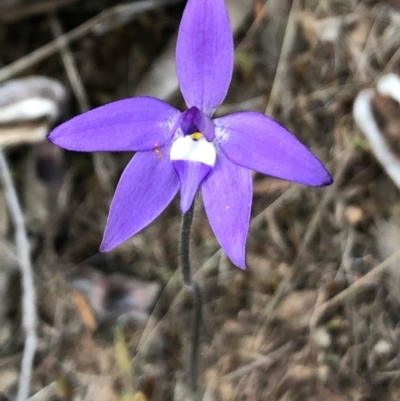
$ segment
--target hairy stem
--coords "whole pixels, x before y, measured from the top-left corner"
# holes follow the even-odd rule
[[[193,221],[194,211],[194,202],[187,213],[183,214],[180,233],[180,263],[183,283],[186,288],[191,291],[193,304],[192,317],[192,330],[191,345],[189,382],[191,390],[194,396],[196,395],[198,388],[199,364],[199,355],[200,335],[202,316],[202,295],[199,285],[193,280],[192,275],[190,259],[191,229]]]

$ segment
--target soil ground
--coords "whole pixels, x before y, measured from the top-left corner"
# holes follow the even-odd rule
[[[265,112],[296,134],[325,163],[336,181],[331,187],[309,188],[255,174],[252,222],[248,240],[248,271],[241,271],[230,264],[213,235],[199,198],[197,203],[193,239],[193,265],[205,299],[201,352],[201,400],[295,401],[392,401],[400,399],[400,261],[392,258],[400,245],[400,213],[399,190],[375,159],[369,145],[352,118],[353,103],[360,90],[373,87],[380,76],[388,72],[400,73],[400,2],[396,0],[377,1],[339,0],[243,0],[243,10],[251,9],[235,31],[236,61],[232,86],[219,115],[245,109]],[[46,142],[7,149],[7,155],[25,214],[37,293],[39,343],[33,369],[31,401],[187,400],[191,298],[182,288],[177,270],[180,215],[177,198],[153,224],[109,254],[98,253],[109,206],[118,178],[132,155],[127,153],[104,153],[100,157],[56,150]],[[58,47],[42,60],[11,72],[8,79],[40,74],[60,80],[71,94],[59,120],[78,114],[87,102],[90,108],[138,93],[138,88],[148,85],[148,71],[164,62],[165,49],[172,46],[184,6],[183,0],[162,5],[162,0],[128,20],[113,12],[116,0],[46,1],[58,7],[54,13],[37,7],[38,2],[2,2],[0,8],[0,72],[58,36],[51,28],[55,18],[67,33],[107,10],[111,13],[102,26],[81,34],[67,45],[85,92],[76,96]],[[0,279],[0,401],[15,400],[24,343],[19,270],[15,258],[13,227],[0,189]],[[178,92],[171,97],[173,104],[183,110],[185,106]],[[400,110],[397,104],[391,121],[400,121]],[[399,144],[400,133],[395,129],[393,143]],[[165,69],[163,81],[175,81]]]

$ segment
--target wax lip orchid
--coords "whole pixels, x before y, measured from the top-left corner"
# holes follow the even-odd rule
[[[176,50],[177,70],[181,91],[188,108],[183,113],[161,100],[149,97],[138,97],[117,101],[82,114],[56,128],[49,136],[50,141],[66,149],[76,151],[137,151],[121,176],[111,205],[108,219],[100,251],[108,251],[141,230],[155,219],[172,200],[180,188],[180,204],[183,214],[189,210],[199,189],[201,189],[205,209],[213,231],[222,247],[234,264],[245,269],[245,246],[249,225],[252,200],[252,183],[251,170],[310,186],[322,186],[332,183],[331,176],[317,158],[287,130],[263,114],[252,112],[240,112],[220,118],[212,119],[213,114],[225,98],[232,77],[234,57],[233,40],[228,13],[224,0],[188,0],[180,25]]]

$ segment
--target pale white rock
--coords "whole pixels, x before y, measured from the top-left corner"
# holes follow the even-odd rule
[[[378,357],[387,356],[391,354],[393,350],[393,347],[391,343],[384,339],[380,339],[375,345],[374,344],[373,351]]]
[[[378,80],[377,85],[377,91],[382,95],[390,96],[391,97],[395,100],[400,103],[400,79],[397,75],[393,73],[390,73],[383,76]]]
[[[54,119],[58,114],[58,107],[52,100],[36,97],[34,98],[28,99],[0,108],[0,123],[5,124],[17,123],[43,118],[47,118]]]
[[[317,347],[321,349],[325,349],[329,348],[332,342],[331,335],[330,335],[325,327],[320,327],[315,330],[312,334],[312,338],[313,342]]]
[[[0,147],[39,142],[44,140],[50,129],[54,121],[58,119],[66,103],[67,97],[67,92],[64,86],[58,81],[54,79],[42,76],[31,76],[26,78],[14,79],[0,85]]]
[[[67,92],[64,86],[57,80],[43,76],[31,76],[29,77],[21,78],[8,81],[0,86],[0,124],[7,124],[18,123],[46,117],[53,121],[59,116],[61,107],[65,102],[67,98]]]
[[[367,139],[375,156],[400,190],[400,159],[390,148],[390,146],[379,128],[372,111],[371,102],[376,92],[372,89],[363,89],[358,95],[354,103],[353,110],[353,116],[356,123]],[[394,100],[400,99],[400,85],[399,78],[394,79],[391,73],[390,76],[385,76],[380,79],[377,85],[378,92],[382,95],[391,96]]]

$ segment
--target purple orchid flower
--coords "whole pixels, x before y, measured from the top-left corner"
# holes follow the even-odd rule
[[[180,207],[183,214],[189,210],[200,187],[207,216],[218,241],[233,263],[242,269],[246,268],[245,254],[246,238],[248,233],[252,200],[252,170],[283,179],[311,186],[321,186],[331,184],[332,178],[319,160],[287,130],[266,116],[255,112],[242,112],[215,119],[211,118],[226,96],[232,76],[234,60],[233,38],[226,6],[224,0],[188,0],[180,26],[176,51],[178,76],[182,93],[189,110],[181,112],[163,101],[149,97],[138,97],[117,101],[82,114],[56,128],[49,136],[50,142],[72,151],[137,151],[121,176],[111,205],[109,215],[100,251],[108,251],[140,231],[154,220],[174,198],[180,188]]]

